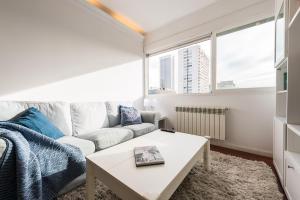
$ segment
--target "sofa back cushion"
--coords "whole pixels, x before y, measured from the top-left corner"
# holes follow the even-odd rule
[[[28,128],[44,135],[51,138],[56,139],[57,139],[64,136],[64,134],[51,122],[49,120],[46,116],[35,108],[34,107],[30,107],[30,108],[22,112],[16,116],[12,119],[9,121],[14,123]]]
[[[109,127],[113,127],[119,125],[121,123],[120,118],[120,105],[127,106],[131,106],[133,105],[132,102],[123,102],[107,101],[109,102],[105,102],[107,110],[107,112],[109,123]]]
[[[77,136],[86,134],[100,129],[109,127],[109,123],[107,115],[106,107],[104,102],[82,102],[78,103],[72,103],[71,106],[71,115],[73,131],[73,135]]]
[[[70,106],[68,103],[62,102],[24,102],[4,101],[0,101],[0,121],[4,121],[8,120],[12,118],[23,111],[31,107],[33,107],[37,109],[46,116],[49,120],[51,122],[65,135],[69,136],[72,135],[72,129],[70,113]]]
[[[8,120],[12,118],[18,114],[25,110],[25,105],[20,102],[10,102],[2,101],[4,102],[0,102],[0,121],[4,121]]]

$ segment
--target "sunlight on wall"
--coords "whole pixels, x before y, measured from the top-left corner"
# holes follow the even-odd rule
[[[133,62],[107,68],[91,73],[49,84],[7,95],[0,97],[0,100],[15,100],[38,101],[67,101],[71,102],[76,101],[104,101],[108,100],[117,101],[135,101],[140,100],[143,96],[143,77],[142,60],[138,60]]]

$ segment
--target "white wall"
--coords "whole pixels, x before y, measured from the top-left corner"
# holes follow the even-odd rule
[[[268,156],[272,156],[272,145],[273,117],[275,113],[275,89],[263,89],[261,90],[244,90],[215,92],[211,95],[157,95],[145,97],[150,99],[154,98],[156,103],[155,107],[168,117],[170,126],[175,127],[176,119],[175,106],[181,105],[204,106],[202,105],[217,106],[225,106],[230,108],[226,123],[226,142],[221,142],[213,141],[213,143],[223,146]],[[274,3],[272,0],[252,1],[227,0],[229,1],[222,1],[209,7],[202,11],[194,13],[165,26],[148,34],[145,39],[145,47],[146,53],[154,52],[174,45],[174,44],[204,35],[210,32],[216,32],[242,25],[261,19],[272,16],[274,8]]]
[[[30,100],[47,101],[55,101],[59,100],[64,101],[104,101],[108,100],[117,101],[132,101],[141,104],[142,102],[143,81],[142,72],[142,62],[139,60],[104,69],[86,74],[44,85],[6,95],[0,97],[1,100],[22,100],[26,101]]]
[[[105,14],[81,0],[29,0],[23,1],[15,0],[0,1],[0,81],[0,99],[21,100],[64,100],[68,101],[113,100],[141,100],[143,96],[143,37],[131,31],[117,23]]]
[[[259,154],[270,156],[272,151],[272,141],[273,117],[275,113],[275,97],[274,90],[266,90],[259,92],[239,92],[241,93],[234,92],[230,93],[230,92],[212,95],[205,95],[201,96],[197,95],[174,95],[170,94],[162,95],[150,95],[148,99],[155,99],[155,109],[160,111],[164,115],[168,117],[169,122],[168,126],[175,127],[176,121],[176,116],[175,107],[180,105],[187,106],[222,106],[230,108],[226,116],[226,141],[217,143],[215,140],[213,143],[223,146]]]
[[[176,45],[178,43],[204,35],[208,34],[214,31],[221,31],[242,25],[261,19],[269,17],[274,15],[274,0],[228,0],[224,1],[219,1],[215,4],[213,4],[204,9],[186,16],[156,30],[148,33],[145,38],[145,51],[149,53]]]

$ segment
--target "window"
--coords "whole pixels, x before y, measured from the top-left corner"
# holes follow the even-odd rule
[[[201,93],[207,93],[211,92],[211,80],[215,80],[215,89],[259,88],[262,87],[275,87],[274,46],[275,37],[274,22],[273,17],[216,34],[216,37],[207,37],[207,39],[197,43],[153,55],[148,56],[148,94],[167,93],[171,92],[180,94]],[[211,49],[211,41],[215,42],[217,48]],[[214,65],[210,65],[213,58]],[[210,74],[213,70],[214,74]]]
[[[275,71],[273,67],[274,61],[274,23],[273,19],[268,19],[262,21],[217,34],[217,59],[216,57],[217,72],[216,76],[217,82],[217,89],[247,88],[270,87],[275,86]]]
[[[155,55],[149,57],[149,84],[148,93],[151,94],[173,92],[180,93],[178,94],[186,93],[184,94],[193,93],[206,93],[210,92],[211,74],[210,76],[211,50],[211,44],[210,40],[206,40],[195,44],[163,53]]]

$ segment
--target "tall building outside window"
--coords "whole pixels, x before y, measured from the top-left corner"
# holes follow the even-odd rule
[[[165,93],[170,93],[170,92],[182,94],[197,93],[206,93],[210,92],[210,60],[211,54],[210,40],[205,40],[205,41],[181,48],[157,55],[149,57],[149,87],[148,94]]]

